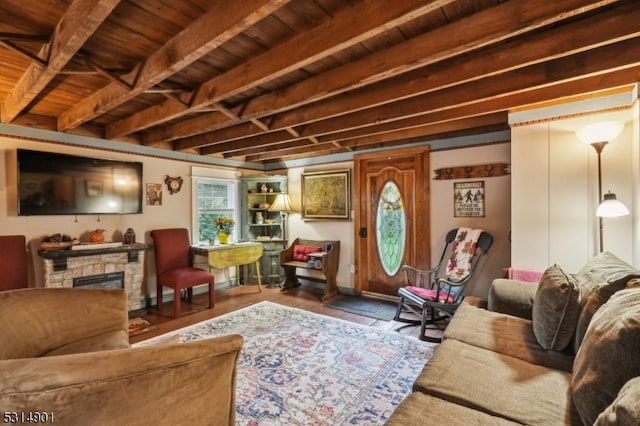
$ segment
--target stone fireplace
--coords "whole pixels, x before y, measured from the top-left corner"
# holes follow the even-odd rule
[[[38,251],[39,256],[43,258],[44,266],[44,287],[70,288],[74,287],[125,288],[128,296],[128,311],[138,310],[144,306],[144,296],[142,286],[144,271],[144,256],[145,244],[127,244],[117,247],[88,249],[80,250]]]

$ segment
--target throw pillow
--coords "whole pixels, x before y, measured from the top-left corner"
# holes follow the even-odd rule
[[[536,291],[533,305],[532,316],[533,331],[537,341],[543,348],[558,351],[565,350],[574,334],[578,316],[580,291],[577,281],[571,276],[564,272],[560,266],[556,264],[545,270]]]
[[[582,295],[574,345],[574,352],[578,351],[584,335],[595,312],[617,291],[639,285],[640,281],[629,281],[635,278],[640,278],[640,271],[609,252],[602,252],[589,261],[576,275],[581,288]]]
[[[612,404],[608,406],[606,410],[599,415],[594,426],[628,426],[640,424],[640,404],[637,403],[640,401],[640,377],[636,377],[625,384],[620,391],[617,397]]]
[[[294,248],[293,259],[297,261],[307,262],[309,253],[319,252],[322,251],[322,247],[312,246],[296,245]]]
[[[614,401],[624,384],[631,379],[640,376],[640,363],[637,358],[640,351],[640,289],[619,290],[596,313],[593,317],[574,362],[571,388],[574,404],[584,424],[593,424],[601,413]]]

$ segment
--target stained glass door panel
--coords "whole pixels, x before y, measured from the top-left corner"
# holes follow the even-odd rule
[[[397,273],[402,265],[402,261],[406,242],[406,219],[402,197],[400,190],[396,184],[392,181],[388,181],[383,187],[378,200],[376,226],[378,255],[383,269],[387,275],[392,276]]]

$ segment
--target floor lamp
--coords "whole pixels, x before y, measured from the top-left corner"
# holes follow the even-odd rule
[[[601,154],[607,144],[618,136],[623,130],[624,124],[617,122],[599,122],[585,126],[576,132],[579,139],[586,143],[590,144],[595,150],[597,154],[598,190],[598,199],[599,205],[596,211],[596,215],[599,221],[599,246],[600,252],[603,252],[603,217],[617,217],[629,215],[629,211],[623,203],[616,199],[616,195],[609,191],[603,198],[602,188]]]
[[[279,193],[276,197],[274,201],[269,209],[271,211],[277,211],[280,213],[282,226],[282,238],[284,242],[284,246],[287,247],[286,229],[288,213],[294,210],[293,209],[288,194],[284,193]]]

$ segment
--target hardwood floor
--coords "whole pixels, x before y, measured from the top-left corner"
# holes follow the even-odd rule
[[[368,326],[390,330],[394,330],[404,325],[393,321],[383,321],[326,307],[321,300],[322,290],[312,287],[302,286],[282,293],[279,288],[267,288],[263,286],[263,291],[259,294],[257,285],[244,285],[236,287],[216,290],[216,303],[214,309],[207,309],[207,293],[194,296],[193,304],[182,301],[182,316],[176,319],[171,316],[172,308],[172,303],[165,303],[161,314],[153,307],[137,313],[158,327],[156,329],[131,337],[129,342],[134,343],[177,329],[225,314],[230,312],[265,300],[349,321]],[[418,327],[406,327],[399,332],[418,337]]]

